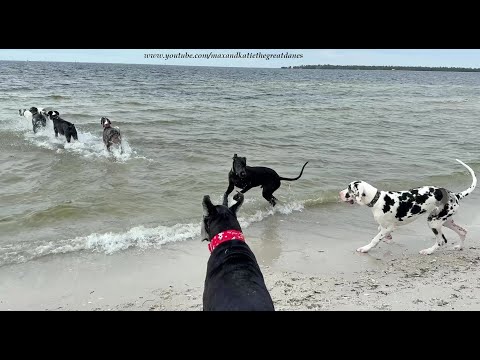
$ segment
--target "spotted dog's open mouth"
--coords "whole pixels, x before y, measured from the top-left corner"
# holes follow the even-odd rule
[[[354,200],[352,199],[346,201],[348,202],[348,203],[352,205],[354,204]]]

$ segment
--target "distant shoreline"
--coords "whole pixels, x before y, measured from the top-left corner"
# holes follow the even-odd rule
[[[451,67],[431,67],[409,66],[375,66],[353,65],[332,65],[329,64],[325,65],[305,65],[297,66],[281,67],[281,69],[318,69],[341,70],[387,70],[420,71],[433,71],[456,72],[480,72],[480,68],[473,68]]]

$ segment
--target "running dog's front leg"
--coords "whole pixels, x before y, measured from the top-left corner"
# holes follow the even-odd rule
[[[228,207],[228,197],[230,193],[234,190],[234,184],[233,180],[229,177],[229,185],[225,193],[224,194],[223,201],[223,205]]]
[[[372,240],[369,244],[359,248],[356,250],[359,252],[365,253],[376,246],[377,246],[380,241],[387,236],[389,236],[391,231],[393,230],[393,227],[389,228],[385,228],[381,227],[379,232]]]
[[[252,186],[248,185],[246,186],[239,192],[233,196],[233,200],[238,201],[240,196],[239,194],[241,193],[242,194],[246,193],[246,192],[252,188]]]

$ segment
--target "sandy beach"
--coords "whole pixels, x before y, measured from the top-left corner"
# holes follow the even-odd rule
[[[434,239],[423,218],[394,232],[391,243],[384,242],[367,254],[359,254],[354,250],[372,237],[376,227],[369,208],[339,204],[324,208],[308,209],[287,215],[276,214],[243,230],[259,262],[277,311],[310,310],[480,310],[480,224],[474,205],[480,197],[474,193],[458,213],[457,222],[469,229],[465,250],[459,251],[451,250],[457,239],[452,231],[444,231],[449,242],[444,248],[429,256],[420,255],[418,251],[430,245]],[[3,267],[0,273],[0,310],[46,310],[149,311],[202,311],[203,282],[209,254],[206,243],[197,239],[165,245],[158,249],[141,250],[136,248],[110,255],[87,252],[79,255],[47,256],[34,261]]]

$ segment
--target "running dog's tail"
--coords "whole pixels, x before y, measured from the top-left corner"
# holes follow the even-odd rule
[[[293,181],[297,180],[302,176],[304,168],[308,163],[308,160],[303,166],[302,168],[299,176],[295,178],[288,178],[280,177],[280,180],[289,181]]]
[[[465,166],[470,173],[473,179],[472,184],[469,188],[464,191],[460,192],[461,193],[456,193],[456,196],[459,200],[465,197],[469,194],[475,189],[477,182],[477,180],[474,171],[467,165],[460,160],[456,159],[456,161],[457,161],[464,166]]]

